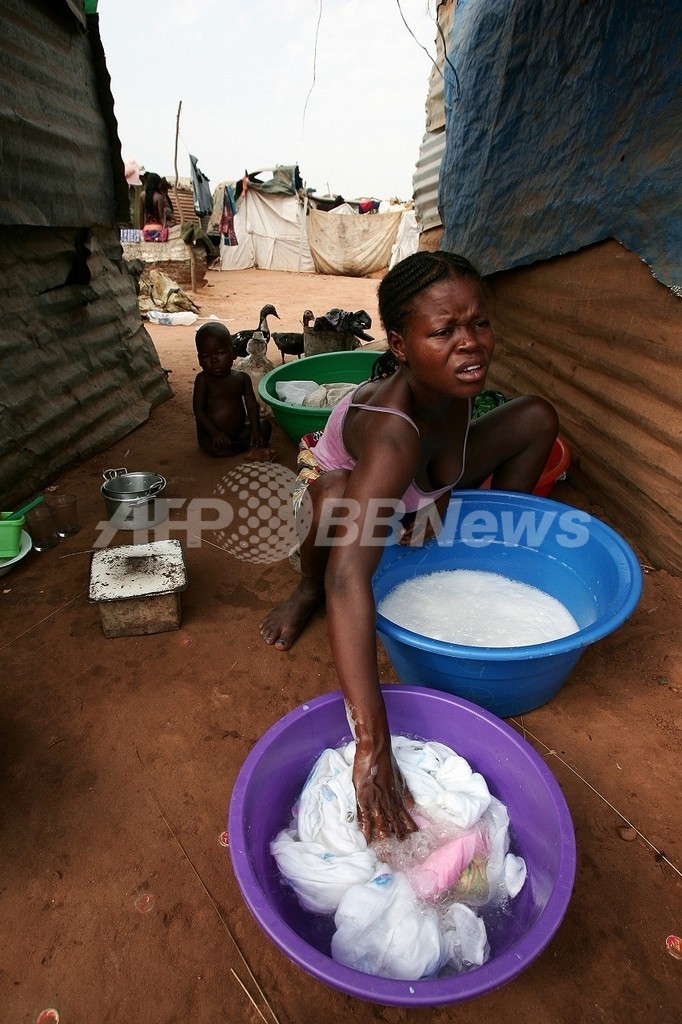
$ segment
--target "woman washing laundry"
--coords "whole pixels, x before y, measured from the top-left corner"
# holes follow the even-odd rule
[[[292,646],[314,609],[326,601],[330,647],[357,743],[353,769],[359,823],[368,842],[393,834],[400,837],[418,829],[410,813],[411,798],[392,756],[389,728],[379,682],[372,577],[378,565],[387,528],[376,540],[377,509],[394,511],[403,521],[402,544],[415,539],[424,520],[440,522],[454,488],[476,488],[492,475],[494,488],[530,493],[541,474],[559,429],[555,408],[539,397],[519,397],[472,421],[472,401],[483,390],[495,343],[486,307],[484,281],[465,257],[445,252],[418,252],[397,264],[381,282],[378,292],[379,313],[396,366],[394,373],[362,384],[336,406],[318,443],[301,452],[305,462],[294,490],[294,506],[308,496],[312,506],[312,526],[301,548],[301,580],[293,592],[266,617],[260,628],[265,642],[284,652]]]

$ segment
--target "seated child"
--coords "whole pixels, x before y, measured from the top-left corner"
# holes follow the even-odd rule
[[[224,325],[219,323],[206,323],[196,333],[195,340],[201,371],[195,379],[193,395],[193,409],[196,421],[198,444],[208,454],[215,457],[227,456],[249,451],[248,457],[260,460],[274,457],[274,452],[268,447],[271,433],[271,423],[259,417],[259,409],[250,377],[246,373],[232,370],[234,358],[230,333]]]

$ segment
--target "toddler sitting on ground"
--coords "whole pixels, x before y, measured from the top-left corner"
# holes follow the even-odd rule
[[[198,443],[205,452],[215,458],[246,452],[246,457],[259,461],[273,461],[275,453],[269,446],[272,425],[261,417],[251,380],[247,373],[233,370],[234,357],[230,333],[221,323],[206,323],[196,333],[195,339],[201,371],[195,379],[193,395],[193,409],[196,422]]]

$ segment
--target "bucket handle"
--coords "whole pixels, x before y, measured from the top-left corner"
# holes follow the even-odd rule
[[[114,480],[117,476],[127,474],[127,468],[122,467],[120,468],[109,468],[103,472],[103,478],[106,480]]]
[[[125,500],[128,507],[135,507],[147,503],[160,491],[166,486],[166,481],[164,477],[160,475],[160,479],[153,483],[145,494],[133,500],[129,501]]]
[[[150,486],[147,492],[146,498],[153,496],[165,487],[167,482],[163,476],[159,475],[159,479]]]

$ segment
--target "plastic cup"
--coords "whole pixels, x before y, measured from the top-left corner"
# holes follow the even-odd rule
[[[49,508],[53,511],[55,519],[56,531],[59,537],[62,538],[75,534],[80,529],[80,525],[78,517],[77,500],[76,495],[64,494],[50,499]]]
[[[32,540],[34,550],[39,552],[56,546],[59,540],[57,532],[54,511],[48,506],[43,504],[27,512],[25,516],[25,523]]]

